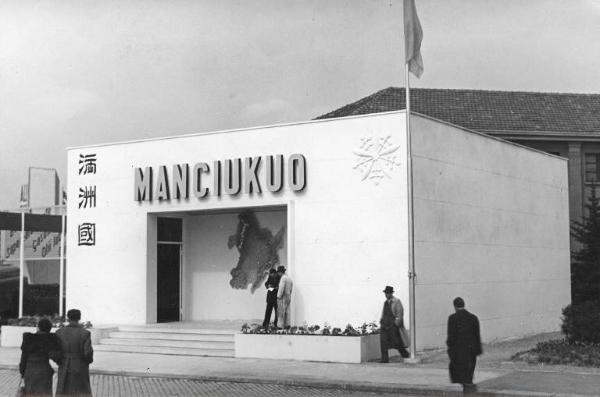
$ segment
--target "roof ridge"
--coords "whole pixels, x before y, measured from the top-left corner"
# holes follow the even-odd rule
[[[380,90],[372,94],[355,101],[347,104],[339,108],[321,115],[315,118],[314,120],[329,118],[336,113],[342,111],[346,111],[351,107],[356,106],[357,108],[351,110],[348,114],[356,115],[355,111],[358,109],[361,109],[373,99],[381,95],[385,91],[389,91],[395,88],[391,86]]]
[[[568,92],[546,91],[535,91],[513,90],[505,90],[483,89],[461,88],[452,88],[418,87],[412,87],[411,90],[434,91],[457,91],[468,92],[466,91],[475,92],[502,93],[512,93],[535,94],[542,94],[568,96],[600,96],[600,92],[598,93],[590,93]],[[385,89],[386,90],[391,88],[392,89],[401,91],[405,89],[405,87],[394,87],[392,86]]]
[[[365,106],[373,101],[376,101],[384,92],[389,91],[393,89],[393,87],[388,87],[386,88],[381,90],[377,92],[370,96],[368,101],[363,102],[362,104],[353,111],[353,115],[361,114],[360,112]]]
[[[506,131],[529,131],[533,134],[544,132],[561,131],[567,134],[583,134],[600,138],[600,94],[555,93],[545,92],[511,91],[464,89],[440,88],[413,88],[411,94],[413,111],[475,130]],[[345,117],[360,114],[387,112],[401,109],[404,105],[406,87],[387,87],[359,100],[317,118],[320,119]]]

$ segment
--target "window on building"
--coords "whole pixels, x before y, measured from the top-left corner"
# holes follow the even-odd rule
[[[600,182],[600,153],[585,153],[585,182],[593,182],[595,183]]]

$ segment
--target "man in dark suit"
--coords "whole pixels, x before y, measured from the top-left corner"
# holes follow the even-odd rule
[[[266,308],[265,315],[263,323],[263,327],[268,327],[270,323],[271,314],[274,309],[275,315],[274,324],[277,325],[277,296],[279,281],[280,277],[274,268],[269,269],[269,275],[265,284],[265,288],[267,289],[266,304],[267,302]]]
[[[75,395],[79,397],[92,396],[90,383],[89,370],[89,366],[93,361],[93,352],[90,332],[82,327],[79,323],[81,316],[81,312],[76,309],[72,309],[67,312],[67,317],[69,321],[68,325],[56,331],[56,334],[60,340],[62,355],[62,359],[59,365],[56,396],[71,396]]]
[[[406,348],[409,347],[409,341],[404,339],[403,335],[406,335],[406,330],[404,329],[403,316],[404,311],[400,299],[394,296],[394,288],[387,285],[383,291],[385,295],[386,299],[384,303],[380,321],[381,330],[380,335],[381,363],[389,363],[389,349],[397,349],[403,358],[408,358],[410,355]]]
[[[458,383],[462,384],[465,394],[476,392],[477,388],[473,383],[473,377],[476,364],[477,356],[482,354],[479,320],[476,316],[472,314],[465,309],[465,303],[462,298],[458,297],[452,301],[456,312],[448,317],[447,339],[448,353],[450,360],[449,370],[452,383]]]

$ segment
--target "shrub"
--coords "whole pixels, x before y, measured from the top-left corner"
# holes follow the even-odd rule
[[[40,319],[44,317],[48,318],[51,322],[54,328],[61,328],[65,326],[69,322],[64,322],[62,317],[57,315],[51,316],[40,316],[36,315],[34,316],[24,316],[17,319],[10,319],[7,321],[7,325],[18,326],[36,327]],[[93,328],[92,322],[86,321],[80,324],[85,328]]]
[[[538,343],[535,348],[527,351],[517,353],[511,357],[512,360],[523,361],[530,363],[541,363],[553,365],[557,365],[561,364],[566,365],[584,366],[593,367],[600,367],[600,344],[576,342],[570,343],[565,339],[553,340]]]
[[[571,234],[579,246],[576,245],[577,250],[571,252],[571,273],[572,295],[572,302],[576,304],[600,299],[600,199],[596,194],[596,185],[591,188],[591,196],[585,206],[588,214],[580,221],[574,221],[571,228]]]
[[[306,324],[299,326],[287,327],[283,329],[269,326],[265,327],[259,324],[252,324],[244,323],[241,328],[241,332],[247,334],[273,334],[296,335],[322,335],[345,336],[357,336],[373,334],[377,334],[380,332],[379,328],[375,322],[368,323],[370,324],[364,323],[359,327],[355,327],[350,324],[346,326],[345,331],[337,327],[333,328],[326,323],[323,327],[316,325],[309,326]]]
[[[561,329],[568,342],[572,343],[577,342],[600,343],[600,300],[578,303],[574,303],[565,307],[562,312],[563,314]]]

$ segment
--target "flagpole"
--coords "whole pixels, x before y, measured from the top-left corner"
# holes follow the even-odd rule
[[[24,255],[25,233],[25,209],[22,209],[21,214],[21,231],[20,235],[19,256],[19,299],[18,316],[19,318],[23,317],[23,309],[24,287]]]
[[[409,64],[407,61],[405,65],[406,123],[407,180],[408,236],[408,259],[409,269],[408,273],[409,281],[409,326],[411,343],[410,344],[410,356],[411,360],[416,360],[416,344],[415,291],[415,285],[416,279],[414,257],[414,222],[413,199],[413,184],[412,161],[411,133],[410,128],[410,81]]]

